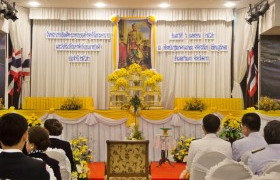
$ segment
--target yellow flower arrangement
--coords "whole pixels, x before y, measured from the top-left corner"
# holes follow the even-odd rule
[[[148,69],[144,70],[146,71],[142,71],[142,73],[141,73],[143,77],[153,77],[151,76],[155,75],[155,71]]]
[[[280,102],[269,98],[270,97],[264,96],[266,97],[262,97],[260,100],[258,105],[257,105],[260,110],[268,111],[272,110],[276,111],[274,110],[280,110]]]
[[[29,127],[40,126],[42,125],[42,121],[33,113],[29,116],[25,116],[26,120],[27,118],[28,125]]]
[[[186,106],[185,104],[184,110],[189,111],[187,110],[197,111],[201,111],[205,110],[206,106],[206,105],[201,99],[197,98],[191,98],[186,101]]]
[[[189,148],[191,143],[195,138],[187,138],[184,136],[180,136],[180,137],[177,141],[177,146],[171,151],[171,155],[173,155],[173,159],[177,162],[183,162],[184,158],[188,155]]]
[[[131,75],[132,74],[140,73],[142,70],[141,66],[138,64],[134,63],[132,64],[128,67],[128,71]]]
[[[151,78],[149,78],[144,82],[144,86],[147,87],[152,87],[156,86],[157,83],[155,79]]]
[[[121,77],[122,78],[118,78],[115,83],[116,88],[124,87],[124,88],[128,86],[128,82],[125,78]]]
[[[82,103],[80,99],[73,97],[71,98],[67,98],[63,104],[61,105],[60,109],[63,110],[78,110],[82,108]]]
[[[230,114],[229,113],[222,121],[222,129],[220,133],[220,137],[224,138],[229,141],[232,142],[240,138],[241,136],[241,130],[242,132],[241,125],[241,119],[233,116]]]
[[[163,80],[163,76],[159,74],[156,74],[152,76],[152,80],[153,79],[157,82],[161,82]]]
[[[3,101],[1,97],[0,99],[0,110],[3,109],[4,109]]]
[[[127,70],[125,68],[121,68],[121,69],[115,71],[115,74],[119,77],[127,77],[129,75]]]
[[[113,83],[119,78],[117,74],[116,73],[112,73],[108,75],[108,81]]]
[[[79,137],[79,138],[71,140],[70,143],[73,153],[73,157],[75,165],[78,171],[72,172],[72,179],[84,179],[88,178],[89,174],[89,169],[87,165],[88,162],[92,160],[92,152],[89,148],[88,150],[87,141],[87,139],[83,137]]]

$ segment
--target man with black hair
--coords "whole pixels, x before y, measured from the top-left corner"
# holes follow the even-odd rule
[[[0,142],[3,149],[2,153],[0,153],[0,179],[11,179],[34,180],[49,180],[50,176],[46,169],[46,164],[42,161],[34,159],[25,155],[21,151],[26,141],[28,136],[27,131],[28,127],[27,120],[22,116],[18,114],[13,113],[9,113],[4,115],[0,119]]]
[[[264,129],[264,136],[266,143],[267,141],[268,146],[262,150],[252,154],[249,158],[248,161],[248,165],[251,169],[253,173],[258,174],[262,174],[264,169],[263,168],[268,164],[272,162],[279,161],[280,159],[280,121],[274,120],[269,122],[268,122]]]
[[[203,123],[202,128],[206,136],[201,139],[193,141],[190,145],[190,146],[187,163],[187,167],[190,173],[190,171],[192,166],[192,162],[196,154],[202,151],[212,150],[215,151],[222,153],[231,159],[232,155],[231,144],[228,142],[217,137],[216,133],[219,131],[220,127],[220,119],[216,116],[212,114],[207,114],[203,119]]]
[[[259,115],[255,113],[246,113],[242,118],[242,133],[244,134],[245,138],[235,141],[232,146],[233,158],[234,160],[239,161],[240,161],[242,156],[246,153],[255,150],[266,147],[268,145],[267,144],[264,139],[260,134],[259,132],[261,124],[261,121]]]

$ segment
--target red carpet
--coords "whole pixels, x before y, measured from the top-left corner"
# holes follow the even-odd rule
[[[175,180],[179,179],[180,174],[185,168],[185,164],[181,163],[171,163],[175,166],[173,167],[171,166],[167,163],[164,164],[159,167],[155,167],[159,164],[157,162],[153,162],[151,166],[151,169],[152,179],[157,180]],[[93,163],[89,163],[88,165],[90,169],[90,179],[93,180],[103,180],[104,178],[104,163],[102,162],[95,162]]]

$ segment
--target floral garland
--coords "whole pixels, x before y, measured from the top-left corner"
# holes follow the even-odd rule
[[[28,125],[29,127],[40,126],[42,125],[42,121],[33,113],[29,116],[25,116],[26,120],[27,118]]]
[[[131,64],[128,68],[128,72],[131,74],[139,74],[142,70],[141,66],[139,65],[140,64],[135,63]]]
[[[185,157],[188,155],[189,148],[191,143],[195,138],[187,138],[184,136],[180,136],[179,140],[177,142],[177,146],[171,151],[171,155],[173,155],[173,157],[174,161],[179,162],[184,162]]]
[[[185,104],[184,110],[189,111],[187,110],[196,111],[201,111],[205,110],[206,106],[206,105],[201,99],[197,98],[191,98],[186,101],[186,106]]]
[[[268,98],[270,97],[264,96],[266,97],[262,97],[260,100],[258,105],[256,106],[261,110],[268,111],[272,110],[276,111],[274,110],[280,110],[280,101],[278,101]]]
[[[87,179],[89,176],[89,169],[87,163],[91,161],[93,157],[91,156],[92,152],[89,148],[88,150],[87,141],[87,139],[83,137],[79,137],[79,138],[71,140],[70,143],[73,153],[73,157],[75,165],[78,171],[72,172],[72,180],[75,179]]]
[[[220,137],[225,139],[231,142],[232,142],[240,138],[242,133],[241,124],[241,119],[233,116],[230,114],[229,113],[222,121],[222,129],[220,133]]]
[[[63,104],[61,105],[60,109],[63,110],[78,110],[82,108],[82,103],[80,99],[73,97],[71,98],[67,98]]]
[[[128,82],[125,78],[121,77],[122,78],[118,78],[115,83],[115,87],[119,89],[121,87],[125,88],[126,87],[128,86]]]
[[[148,69],[145,70],[141,72],[143,73],[141,73],[143,77],[151,77],[156,74],[156,72],[152,70]]]

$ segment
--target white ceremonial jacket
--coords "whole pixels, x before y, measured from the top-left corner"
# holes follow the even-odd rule
[[[249,134],[249,136],[242,139],[240,139],[234,142],[232,146],[233,159],[236,161],[240,161],[243,154],[247,153],[246,152],[255,150],[263,148],[267,146],[267,144],[263,137],[261,136],[259,132],[253,132]]]
[[[252,171],[254,173],[260,175],[263,173],[263,168],[271,162],[273,162],[279,160],[280,160],[280,144],[269,144],[265,149],[258,152],[254,153],[249,157],[248,161],[248,165]]]
[[[211,150],[216,151],[222,153],[228,157],[228,158],[232,158],[232,153],[231,144],[228,142],[222,139],[218,138],[216,134],[210,133],[212,134],[209,134],[205,135],[205,137],[201,139],[192,141],[190,147],[188,155],[187,164],[187,169],[191,172],[192,162],[196,154],[202,151],[206,151]]]

